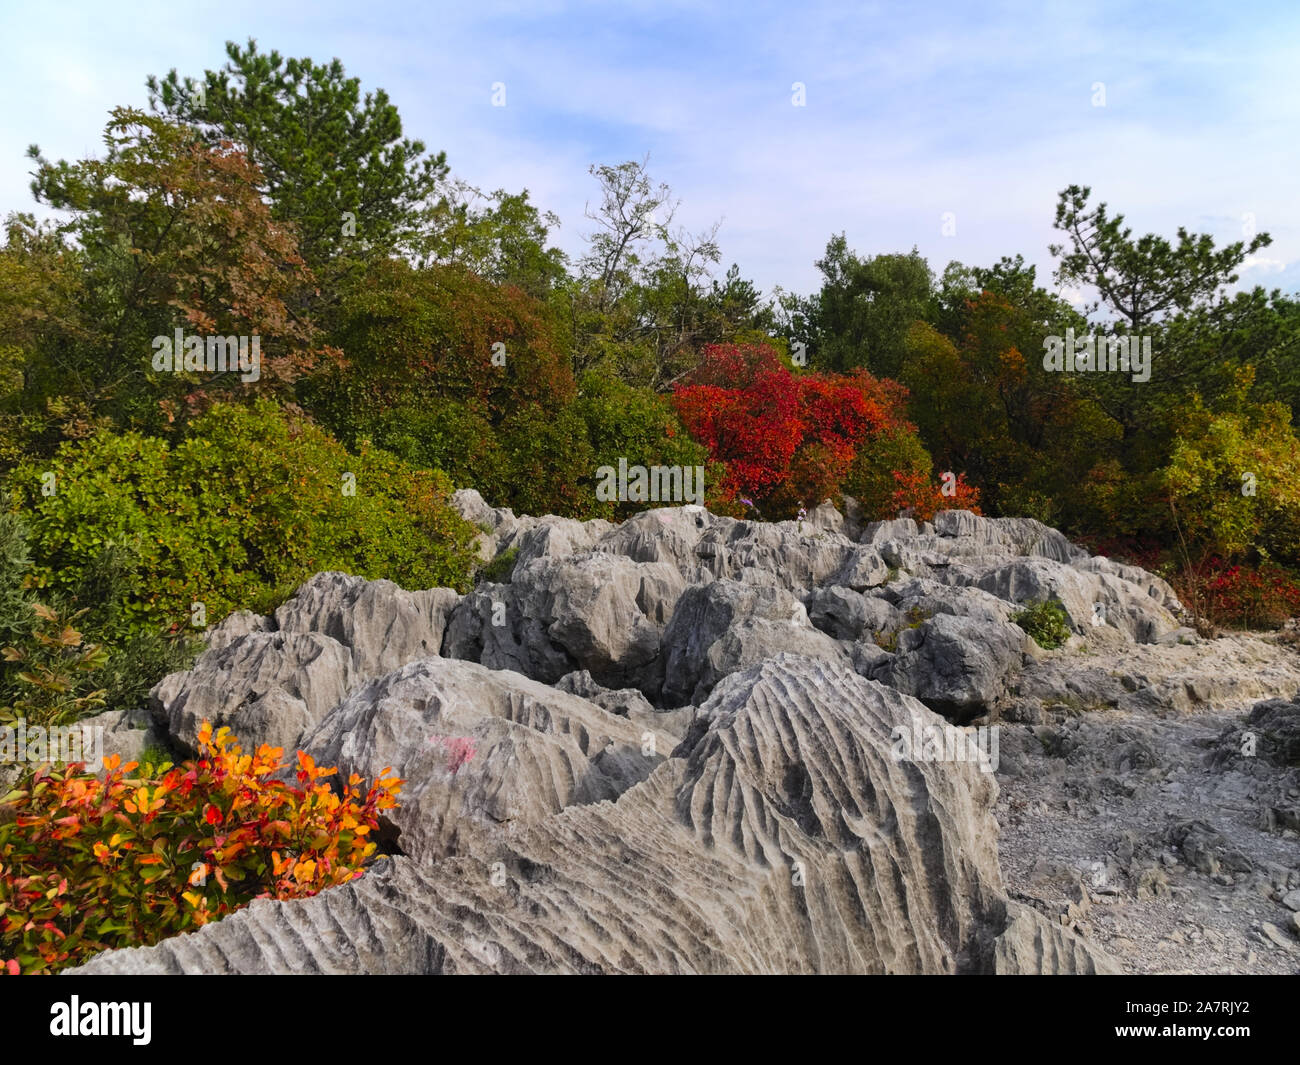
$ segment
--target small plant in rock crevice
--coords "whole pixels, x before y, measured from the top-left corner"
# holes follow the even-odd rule
[[[1042,648],[1048,650],[1058,649],[1068,640],[1071,633],[1068,622],[1068,616],[1063,606],[1057,602],[1048,599],[1047,601],[1031,601],[1020,611],[1012,615],[1011,621],[1025,631]]]

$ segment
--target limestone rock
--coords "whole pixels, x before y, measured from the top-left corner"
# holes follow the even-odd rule
[[[660,732],[649,745],[643,728],[594,704],[513,673],[489,669],[477,664],[434,657],[414,662],[358,690],[303,739],[302,746],[319,764],[337,766],[342,777],[356,773],[372,781],[390,767],[406,780],[399,807],[388,815],[402,852],[422,862],[481,850],[483,839],[494,839],[571,805],[612,799],[643,778],[676,745],[673,737]]]
[[[149,706],[153,718],[183,750],[196,749],[198,730],[205,719],[215,728],[228,725],[247,751],[264,743],[289,749],[347,695],[355,679],[352,652],[337,640],[320,633],[251,632],[222,647],[204,652],[190,671],[168,675],[150,691]]]
[[[1090,948],[1082,940],[1050,922],[1035,909],[1013,902],[1008,904],[1009,925],[995,940],[994,972],[999,975],[1049,974],[1056,975],[1119,975],[1121,971],[1118,965],[1104,953]]]
[[[873,672],[872,677],[919,699],[960,724],[988,711],[1006,699],[1009,680],[1019,671],[1029,651],[1027,635],[1011,624],[940,613],[915,628],[899,632],[897,652]]]
[[[661,702],[667,706],[701,703],[721,678],[786,650],[848,664],[844,651],[831,638],[811,627],[805,607],[794,596],[776,587],[756,587],[726,579],[686,590],[663,636],[664,652],[659,662],[662,671],[655,678]]]
[[[996,857],[995,782],[969,762],[913,762],[892,757],[891,731],[935,719],[921,704],[836,665],[783,654],[718,683],[680,747],[643,780],[610,800],[571,805],[431,864],[408,856],[388,859],[356,881],[298,902],[259,901],[226,919],[152,947],[108,952],[75,971],[87,973],[914,973],[1081,972],[1102,970],[1107,963],[1065,929],[1049,931],[1004,897]],[[398,672],[385,687],[369,687],[321,733],[325,749],[344,757],[380,742],[405,758],[415,757],[407,729],[463,712],[448,706],[460,683],[495,686],[513,723],[534,733],[552,699],[518,677],[462,664],[425,662]],[[520,763],[491,757],[483,762],[479,794],[488,805]],[[586,710],[566,704],[560,711],[576,743]],[[421,770],[426,788],[445,794],[436,765]],[[466,711],[479,724],[501,721],[493,711]]]
[[[448,618],[460,598],[453,590],[442,588],[409,592],[386,580],[371,581],[341,573],[319,573],[303,585],[291,599],[275,611],[276,626],[281,632],[314,633],[328,635],[353,651],[355,673],[364,678],[381,676],[408,662],[439,653]]]

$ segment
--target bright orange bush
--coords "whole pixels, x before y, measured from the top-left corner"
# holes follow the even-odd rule
[[[966,483],[964,474],[959,474],[951,484],[952,495],[945,495],[941,486],[919,471],[893,472],[898,485],[893,497],[894,504],[899,511],[906,511],[918,522],[931,520],[939,510],[967,510],[980,515],[979,499],[979,489]]]
[[[39,767],[26,787],[0,802],[0,972],[42,973],[77,964],[103,949],[150,944],[224,916],[256,898],[302,898],[358,877],[377,846],[369,838],[378,826],[379,812],[396,806],[401,781],[387,768],[362,797],[362,779],[354,773],[342,789],[324,781],[338,771],[316,766],[310,756],[298,751],[297,788],[273,777],[282,767],[283,749],[262,745],[255,755],[245,755],[226,727],[215,733],[206,721],[199,734],[200,756],[180,766],[145,767],[141,776],[129,777],[140,765],[108,758],[104,780],[84,772],[82,764]]]

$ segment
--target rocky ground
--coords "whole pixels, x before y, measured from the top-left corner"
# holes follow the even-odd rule
[[[1076,651],[1052,663],[1055,676],[1074,678],[1074,691],[1043,692],[1040,678],[1029,677],[1018,687],[1038,694],[1018,699],[1006,712],[1017,720],[1003,728],[997,813],[1001,831],[999,854],[1009,893],[1100,944],[1130,973],[1297,973],[1300,967],[1300,773],[1295,756],[1300,707],[1282,700],[1249,710],[1267,695],[1292,696],[1300,679],[1300,658],[1290,645],[1265,636],[1235,636],[1174,647],[1136,647],[1118,664],[1113,656]],[[1142,673],[1141,701],[1124,698],[1124,680]],[[1083,682],[1095,673],[1120,681],[1119,686]]]
[[[482,528],[481,553],[495,575],[463,596],[447,589],[412,591],[337,574],[318,574],[272,616],[235,615],[209,634],[209,648],[191,670],[160,682],[145,713],[105,719],[110,745],[129,755],[147,742],[190,750],[202,720],[228,725],[247,744],[271,742],[369,777],[392,765],[408,782],[385,830],[392,854],[359,880],[302,902],[260,902],[196,934],[92,959],[90,972],[869,972],[892,973],[1296,972],[1300,955],[1300,702],[1300,658],[1287,641],[1265,636],[1197,637],[1169,586],[1150,573],[1089,555],[1040,523],[949,512],[922,526],[908,520],[863,524],[825,504],[802,523],[742,523],[690,507],[653,510],[622,524],[514,516],[462,491],[456,505]],[[898,735],[956,735],[997,727],[996,763],[899,746]],[[1028,602],[1061,603],[1072,636],[1060,650],[1043,651],[1013,619]]]

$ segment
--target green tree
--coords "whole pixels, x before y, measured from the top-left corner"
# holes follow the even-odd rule
[[[629,383],[663,392],[695,368],[705,345],[729,341],[761,342],[777,324],[770,306],[734,263],[721,282],[711,274],[721,257],[717,241],[718,223],[696,234],[671,224],[679,205],[667,185],[653,185],[645,161],[590,168],[600,186],[601,202],[597,209],[588,208],[587,217],[597,223],[575,273],[554,301],[557,319],[573,354],[574,374],[579,377],[590,370],[616,375]]]
[[[878,376],[896,377],[903,360],[905,339],[913,322],[927,318],[934,278],[928,264],[915,248],[908,254],[887,254],[861,259],[849,249],[843,233],[830,239],[824,256],[816,264],[824,279],[822,287],[805,312],[813,333],[812,353],[816,366],[842,372],[862,365]]]
[[[327,64],[260,51],[252,38],[245,47],[226,42],[227,63],[219,71],[206,71],[197,79],[180,77],[174,68],[163,78],[147,78],[151,105],[182,122],[197,127],[212,147],[228,139],[243,147],[261,171],[275,218],[293,223],[302,254],[309,264],[319,270],[340,256],[357,257],[412,249],[425,232],[441,181],[447,176],[445,153],[429,155],[423,142],[404,137],[399,111],[382,88],[362,95],[359,78],[349,78],[337,57]]]
[[[1090,397],[1122,428],[1123,466],[1133,477],[1152,473],[1166,458],[1193,392],[1210,404],[1233,390],[1237,371],[1244,367],[1240,345],[1234,353],[1224,348],[1223,324],[1244,306],[1225,294],[1247,256],[1272,243],[1267,232],[1216,249],[1212,237],[1178,228],[1175,242],[1154,233],[1135,238],[1120,214],[1112,215],[1105,203],[1089,207],[1090,188],[1071,185],[1060,193],[1053,226],[1066,235],[1066,243],[1051,245],[1051,253],[1058,258],[1057,281],[1091,289],[1096,297],[1084,307],[1090,315],[1103,309],[1115,317],[1114,332],[1151,339],[1152,361],[1149,381],[1137,382],[1120,373],[1090,373],[1080,378]]]
[[[1065,233],[1068,243],[1050,246],[1051,253],[1060,259],[1056,277],[1062,284],[1090,286],[1098,294],[1088,311],[1104,306],[1124,320],[1129,332],[1137,335],[1164,315],[1202,305],[1238,279],[1236,271],[1248,255],[1271,244],[1271,237],[1265,232],[1216,250],[1213,239],[1206,234],[1192,235],[1179,226],[1176,245],[1160,235],[1147,234],[1135,240],[1122,215],[1111,215],[1104,202],[1089,210],[1090,187],[1073,185],[1060,192],[1053,227]]]
[[[566,258],[559,249],[546,247],[550,229],[560,226],[558,217],[552,212],[541,213],[529,200],[528,190],[513,195],[500,188],[489,195],[461,180],[452,181],[435,211],[429,234],[422,246],[424,264],[460,264],[494,284],[516,286],[534,298],[543,298],[566,277]]]
[[[1192,532],[1202,553],[1240,559],[1253,551],[1291,564],[1300,559],[1300,444],[1292,429],[1289,409],[1279,402],[1257,405],[1245,401],[1249,374],[1243,376],[1238,393],[1241,402],[1238,411],[1211,412],[1195,396],[1185,416],[1168,461],[1159,478],[1162,488],[1175,505],[1182,527]]]
[[[34,145],[28,152],[38,165],[31,188],[38,201],[69,213],[56,232],[75,241],[77,251],[63,253],[80,266],[81,286],[74,299],[56,303],[41,326],[47,330],[26,370],[29,404],[60,394],[125,421],[157,426],[160,400],[172,419],[203,392],[248,389],[238,373],[159,372],[154,365],[159,336],[170,344],[176,327],[193,335],[259,337],[261,357],[259,389],[284,388],[315,362],[317,330],[289,305],[291,291],[311,281],[290,235],[274,223],[259,193],[260,176],[243,153],[229,146],[210,148],[198,143],[193,131],[155,115],[115,108],[105,134],[106,158],[50,163]],[[27,254],[57,293],[61,281],[48,236],[26,228]]]

